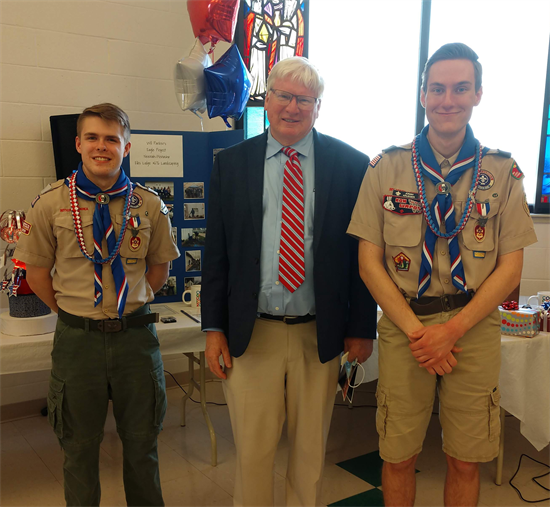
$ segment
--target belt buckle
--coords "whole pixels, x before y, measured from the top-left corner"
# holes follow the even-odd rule
[[[441,302],[443,311],[447,312],[452,310],[452,309],[449,296],[447,295],[443,295],[445,296],[441,296]]]
[[[122,322],[117,319],[106,319],[98,322],[98,329],[102,332],[110,333],[122,331]]]

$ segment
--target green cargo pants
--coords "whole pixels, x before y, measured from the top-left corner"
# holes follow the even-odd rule
[[[85,330],[68,326],[58,318],[54,340],[48,406],[49,419],[64,451],[64,486],[67,505],[98,506],[100,501],[99,464],[100,444],[103,438],[109,399],[113,400],[113,409],[118,433],[123,445],[123,477],[127,504],[133,506],[163,506],[158,463],[157,440],[166,410],[166,398],[163,366],[154,324],[112,333]],[[130,315],[149,314],[149,306],[145,305]]]

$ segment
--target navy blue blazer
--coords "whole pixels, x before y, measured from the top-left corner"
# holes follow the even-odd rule
[[[224,330],[232,357],[240,357],[247,348],[257,316],[258,295],[260,284],[260,257],[263,213],[262,203],[267,132],[218,153],[214,165],[210,182],[206,242],[202,271],[201,303],[202,311],[202,328],[220,328]],[[336,357],[343,349],[344,337],[376,338],[376,303],[360,278],[358,270],[358,241],[346,234],[361,183],[370,159],[364,154],[337,139],[320,134],[314,129],[315,183],[315,206],[313,247],[314,265],[314,283],[319,359],[324,363]]]

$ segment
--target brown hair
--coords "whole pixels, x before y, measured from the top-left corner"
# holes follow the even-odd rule
[[[422,88],[425,94],[426,93],[429,74],[430,69],[433,64],[439,61],[445,60],[462,59],[466,59],[472,62],[474,67],[475,87],[475,92],[478,92],[482,84],[482,67],[478,60],[478,55],[469,47],[465,44],[461,43],[449,43],[440,47],[428,60],[425,65],[422,75]]]
[[[126,113],[116,105],[109,103],[104,103],[96,105],[87,108],[81,113],[77,121],[77,135],[80,137],[83,122],[85,118],[94,116],[100,118],[105,121],[115,121],[123,127],[124,142],[127,144],[130,139],[130,124],[129,119]]]

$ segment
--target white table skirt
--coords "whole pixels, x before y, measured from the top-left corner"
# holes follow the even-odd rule
[[[532,444],[539,451],[550,443],[550,333],[540,333],[536,338],[529,338],[502,336],[502,364],[500,377],[501,395],[501,406],[521,421],[520,431]],[[53,340],[53,333],[43,335],[22,337],[0,335],[0,370],[3,375],[15,373],[48,370],[51,366],[51,352]],[[178,320],[172,324],[157,323],[157,331],[163,357],[188,352],[199,352],[205,350],[205,333],[201,332],[200,325],[184,315],[179,310],[187,308],[181,303],[171,303],[162,305],[169,309],[162,315],[171,314]],[[378,347],[375,341],[373,354],[364,365],[366,375],[362,382],[369,382],[378,378]]]

